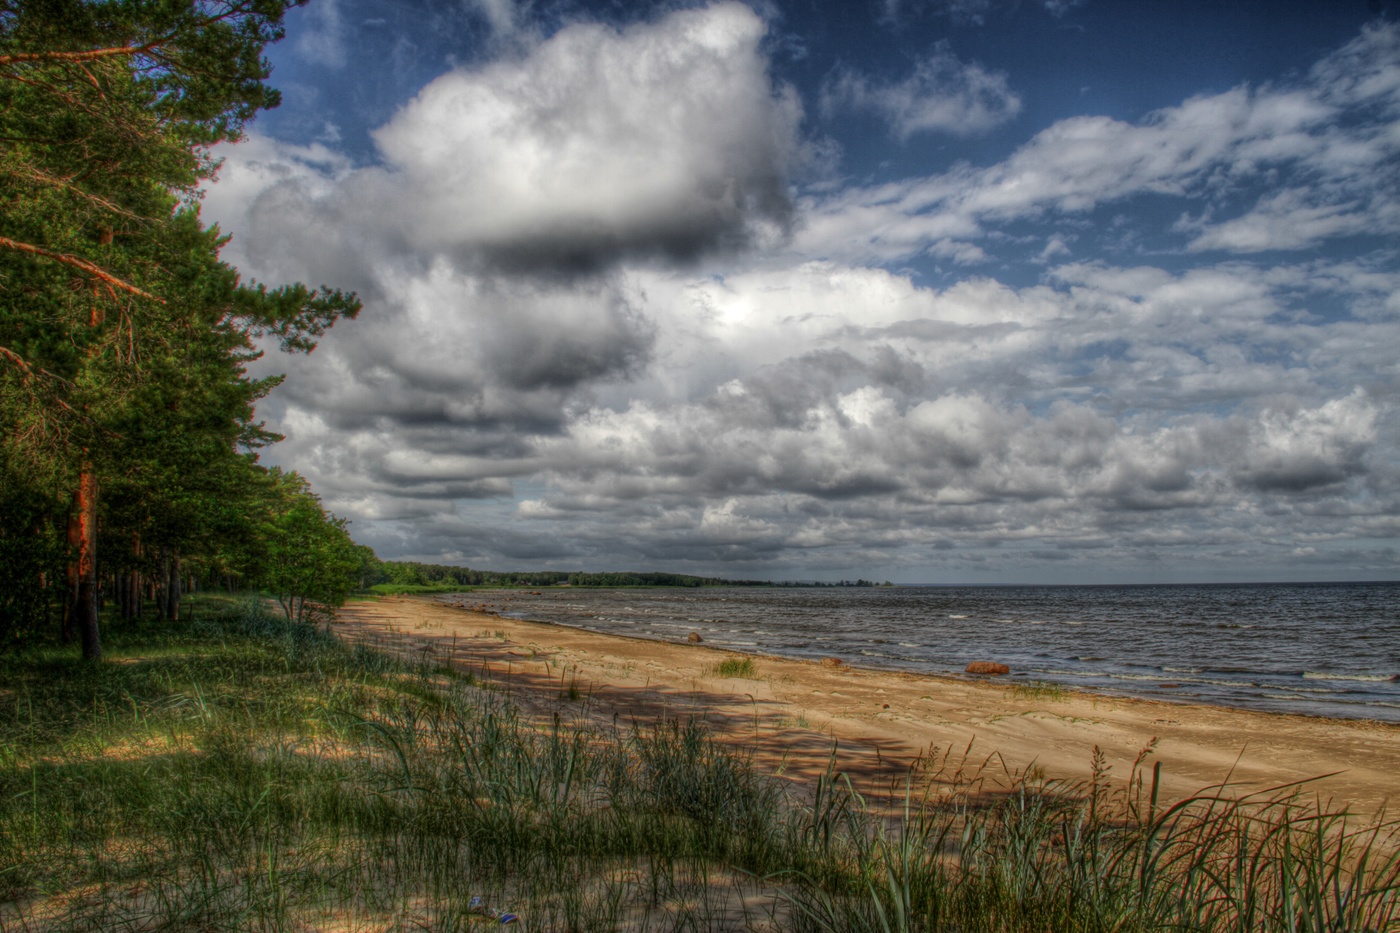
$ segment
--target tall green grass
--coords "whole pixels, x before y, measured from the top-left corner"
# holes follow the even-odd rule
[[[892,800],[863,793],[834,768],[811,788],[778,783],[695,721],[597,725],[582,702],[561,700],[541,722],[470,676],[406,662],[270,616],[257,602],[201,605],[195,625],[142,624],[108,631],[110,664],[87,666],[54,647],[0,659],[0,930],[95,930],[479,929],[484,920],[470,898],[517,911],[531,930],[988,930],[1393,930],[1398,928],[1396,836],[1288,793],[1237,798],[1226,787],[1179,803],[1158,800],[1155,783],[1138,771],[1119,787],[1098,767],[1082,787],[1025,780],[995,794],[948,762],[922,763]]]
[[[1246,795],[1224,785],[1163,807],[1158,799],[1155,769],[1150,793],[1139,775],[1112,791],[1099,770],[1087,785],[1024,782],[990,800],[965,783],[939,798],[920,798],[911,779],[901,813],[877,816],[853,788],[827,777],[817,795],[811,825],[825,827],[816,863],[794,874],[796,883],[778,893],[792,906],[791,929],[807,931],[1020,930],[1148,931],[1375,931],[1400,929],[1400,865],[1394,824],[1371,821],[1361,829],[1347,812],[1322,808],[1295,786]]]
[[[710,670],[711,675],[723,678],[739,678],[754,679],[758,677],[757,667],[752,658],[745,657],[728,658],[717,663]]]

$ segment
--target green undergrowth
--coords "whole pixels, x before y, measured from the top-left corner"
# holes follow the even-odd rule
[[[470,677],[344,644],[323,632],[275,618],[257,601],[205,600],[192,623],[110,624],[107,663],[84,666],[69,649],[45,648],[0,658],[0,930],[469,930],[488,922],[470,898],[518,913],[526,930],[1044,931],[1049,930],[1397,930],[1397,838],[1286,794],[1240,798],[1215,792],[1168,806],[1140,770],[1115,784],[1097,762],[1087,783],[1075,787],[989,774],[948,758],[921,760],[893,801],[864,794],[833,767],[813,788],[782,784],[691,720],[630,727],[591,724],[580,702],[562,702],[542,720],[528,718],[505,696]]]
[[[752,658],[744,657],[740,658],[730,658],[719,662],[711,668],[711,673],[715,676],[725,678],[738,678],[755,679],[758,675],[757,667]]]
[[[440,585],[404,584],[383,583],[370,586],[367,593],[378,596],[403,595],[443,594],[475,591],[479,587],[447,584]]]

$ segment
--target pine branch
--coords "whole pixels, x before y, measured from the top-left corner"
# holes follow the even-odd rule
[[[123,56],[133,56],[145,54],[169,41],[168,36],[141,46],[121,46],[82,51],[53,51],[0,55],[0,66],[15,64],[44,63],[79,63]]]
[[[7,359],[24,373],[24,379],[26,383],[37,375],[60,382],[71,387],[73,383],[65,378],[29,363],[18,354],[4,346],[0,346],[0,357]],[[69,412],[85,420],[90,420],[81,412],[75,409],[62,398],[54,396],[53,401]]]
[[[96,265],[79,257],[49,250],[0,236],[0,247],[28,253],[52,260],[75,268],[102,281],[110,286],[164,305],[163,300],[107,272]]]
[[[16,177],[47,186],[57,188],[121,216],[134,220],[143,221],[147,219],[117,205],[104,197],[87,191],[72,183],[71,178],[64,178],[30,165],[22,164],[13,169],[0,168],[0,172],[8,172]]]

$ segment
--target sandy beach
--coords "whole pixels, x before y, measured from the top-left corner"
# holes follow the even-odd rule
[[[1400,726],[1368,721],[1327,719],[1031,688],[986,678],[944,678],[729,652],[699,644],[652,641],[506,618],[421,597],[392,597],[346,605],[335,628],[344,638],[426,656],[490,679],[539,716],[559,712],[622,724],[666,715],[701,717],[721,734],[751,750],[763,770],[801,780],[825,771],[835,745],[839,767],[871,789],[901,787],[909,765],[923,755],[949,772],[978,773],[989,788],[1008,785],[1032,768],[1053,779],[1087,780],[1095,747],[1103,751],[1111,779],[1127,780],[1135,758],[1156,739],[1145,766],[1161,761],[1162,794],[1177,799],[1229,779],[1238,794],[1304,781],[1306,793],[1371,818],[1400,792]],[[738,657],[753,657],[754,677],[719,677],[717,665]]]

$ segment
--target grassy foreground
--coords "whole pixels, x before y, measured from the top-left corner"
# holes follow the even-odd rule
[[[84,667],[69,650],[44,649],[0,659],[0,930],[469,930],[500,923],[471,901],[518,914],[524,929],[577,931],[789,929],[799,931],[1399,930],[1400,839],[1390,827],[1356,832],[1346,814],[1318,809],[1303,796],[1206,794],[1167,806],[1144,773],[1112,786],[1100,767],[1088,783],[1072,787],[1028,780],[996,795],[984,791],[978,777],[926,760],[911,772],[905,799],[879,807],[835,772],[808,789],[769,779],[694,722],[672,721],[641,727],[589,725],[577,700],[563,695],[551,720],[530,722],[504,695],[468,675],[412,665],[273,617],[258,602],[203,601],[196,622],[108,628],[109,664]]]

